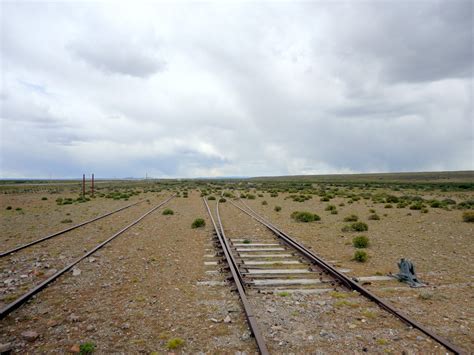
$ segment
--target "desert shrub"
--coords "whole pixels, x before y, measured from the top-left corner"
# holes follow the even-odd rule
[[[296,211],[291,214],[291,218],[299,222],[303,222],[305,223],[309,222],[318,221],[321,219],[317,214],[309,213],[311,212],[301,211]]]
[[[349,216],[347,216],[342,220],[345,222],[354,222],[358,221],[358,216],[353,214]]]
[[[240,196],[241,199],[243,199],[247,198],[247,195],[243,193],[241,193]]]
[[[442,204],[441,202],[437,200],[434,200],[430,202],[430,207],[435,208],[439,208],[443,205]]]
[[[456,203],[457,202],[451,199],[444,199],[440,202],[442,202],[442,204],[447,205],[455,205]]]
[[[403,208],[407,207],[408,203],[406,202],[399,202],[396,207],[399,208]]]
[[[470,223],[474,222],[474,211],[466,211],[462,213],[462,218],[464,222],[468,222]]]
[[[174,213],[175,212],[171,209],[167,208],[163,210],[162,214],[165,215],[173,215]]]
[[[331,204],[330,204],[326,206],[325,211],[329,211],[336,210],[336,206]]]
[[[387,204],[383,207],[386,208],[393,208],[393,205],[391,204]]]
[[[420,210],[424,208],[424,205],[422,203],[416,202],[418,203],[412,204],[409,208],[412,210]]]
[[[320,201],[325,202],[330,201],[329,197],[325,196],[321,198],[320,197]]]
[[[278,193],[272,193],[271,192],[270,197],[278,197]]]
[[[369,212],[372,213],[376,213],[375,209],[369,209]]]
[[[74,222],[70,219],[65,219],[60,222],[62,223],[70,223]]]
[[[227,200],[224,198],[222,196],[219,200],[220,203],[225,203]]]
[[[18,211],[22,211],[22,208],[20,207],[18,207],[14,210]]]
[[[201,218],[198,218],[194,220],[191,226],[194,230],[194,228],[204,227],[205,225],[205,220]]]
[[[233,198],[234,196],[232,193],[228,192],[224,192],[223,196],[227,198]]]
[[[430,211],[426,208],[422,208],[420,212],[423,213],[427,213]]]
[[[352,231],[356,231],[359,232],[364,231],[368,231],[368,226],[366,223],[362,222],[356,222],[349,225],[349,229]]]
[[[268,205],[267,201],[264,200],[264,202],[263,200],[261,204],[264,205]]]
[[[276,206],[275,205],[274,210],[277,212],[281,211],[282,207],[281,209],[281,206]]]
[[[40,199],[44,201],[47,200],[49,199],[46,197],[43,197]]]
[[[368,259],[368,255],[365,251],[361,250],[356,250],[354,254],[353,260],[360,262],[366,262]]]
[[[469,200],[463,201],[458,204],[457,208],[462,209],[474,209],[474,199]]]
[[[371,220],[380,220],[380,217],[376,214],[375,213],[370,215],[369,215],[368,219]]]
[[[399,198],[397,196],[389,195],[386,198],[386,202],[389,203],[397,203],[399,202]]]
[[[331,212],[330,213],[334,215],[338,214],[338,211],[336,210],[331,210]]]
[[[341,207],[345,206],[346,205],[342,202],[338,205]]]
[[[184,344],[184,340],[180,338],[172,338],[174,339],[170,339],[166,344],[166,348],[170,350],[176,349],[183,345]]]
[[[352,242],[354,247],[357,248],[365,248],[368,246],[369,242],[369,240],[367,236],[357,236],[353,238]]]
[[[254,200],[252,199],[256,199],[256,196],[252,194],[248,194],[247,197],[247,199]]]
[[[6,210],[12,210],[12,206],[8,206],[7,205]]]
[[[91,354],[95,351],[96,345],[92,342],[86,342],[82,344],[81,344],[79,348],[80,352],[81,355]]]
[[[216,200],[215,196],[210,196],[206,199],[211,200]]]

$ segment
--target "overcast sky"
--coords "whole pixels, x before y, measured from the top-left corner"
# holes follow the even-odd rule
[[[403,171],[459,170],[474,169],[473,86],[473,9],[471,1],[394,1],[238,2],[225,3],[89,2],[34,2],[14,1],[1,3],[1,177],[79,177],[94,171],[97,177],[173,177],[238,176]]]

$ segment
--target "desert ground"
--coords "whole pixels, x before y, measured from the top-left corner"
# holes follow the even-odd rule
[[[0,342],[2,349],[17,353],[198,353],[254,353],[258,351],[239,298],[214,235],[214,229],[203,200],[209,203],[213,216],[218,200],[223,226],[228,238],[276,238],[268,229],[231,205],[242,201],[324,259],[353,278],[383,276],[398,273],[397,263],[402,257],[411,260],[424,287],[413,288],[394,279],[359,281],[368,289],[431,330],[468,352],[474,351],[473,321],[474,275],[472,264],[474,257],[474,224],[462,217],[474,208],[473,182],[427,182],[423,180],[391,182],[382,181],[352,182],[255,180],[243,181],[164,181],[114,182],[101,184],[93,196],[80,197],[80,184],[1,185],[1,224],[0,243],[2,252],[127,205],[138,203],[109,216],[0,258],[0,308],[4,307],[169,197],[175,197],[64,274],[0,321]],[[446,349],[358,294],[341,290],[315,294],[266,292],[249,287],[248,293],[271,353],[446,353]],[[291,216],[297,210],[319,215],[320,220],[301,222]],[[354,248],[353,239],[362,235],[368,237],[368,246],[362,249]],[[349,226],[356,221],[366,223],[367,231],[353,231]],[[366,252],[366,260],[362,262],[354,259],[355,251]],[[206,226],[192,229],[193,220],[203,218]],[[165,209],[171,209],[174,214],[162,214]]]

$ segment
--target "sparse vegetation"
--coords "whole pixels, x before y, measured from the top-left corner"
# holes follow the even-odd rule
[[[66,224],[68,223],[72,223],[73,222],[72,219],[64,219],[60,222]]]
[[[165,215],[174,215],[174,211],[172,209],[168,208],[167,208],[163,210],[162,214]]]
[[[465,211],[464,213],[463,211],[462,218],[465,223],[466,222],[470,223],[474,222],[474,211]]]
[[[42,197],[41,200],[44,201],[48,200],[48,198],[46,197]]]
[[[353,214],[349,216],[348,216],[343,219],[344,222],[357,222],[358,220],[358,216]]]
[[[206,223],[205,224],[205,220],[201,218],[198,218],[194,220],[191,226],[193,229],[197,228],[204,227]]]
[[[380,220],[380,216],[378,216],[378,215],[374,213],[374,214],[369,215],[368,220]]]
[[[366,223],[362,222],[356,222],[349,225],[344,226],[342,229],[343,232],[348,232],[352,231],[355,232],[359,232],[368,231],[368,226]]]
[[[281,206],[275,206],[274,209],[274,211],[279,212],[282,210]]]
[[[8,206],[7,205],[6,210],[12,210],[12,206]]]
[[[268,205],[268,202],[265,200],[260,203],[263,205]]]
[[[166,348],[169,350],[177,349],[178,348],[182,346],[185,342],[183,339],[179,338],[171,338],[166,344]]]
[[[208,196],[208,198],[206,199],[211,200],[216,200],[216,197],[214,196]]]
[[[81,355],[92,354],[95,350],[96,346],[95,343],[91,342],[86,342],[82,344],[81,344],[79,348],[80,352]]]
[[[354,254],[353,260],[354,260],[358,262],[366,262],[368,259],[368,255],[365,251],[361,250],[356,250]]]
[[[362,236],[358,236],[354,237],[352,241],[355,248],[366,248],[369,244],[369,239],[367,236],[361,235]]]
[[[227,200],[225,198],[221,197],[219,200],[219,203],[225,203]]]
[[[319,215],[304,211],[296,211],[291,214],[291,218],[299,222],[303,222],[305,223],[309,222],[318,221],[321,219]]]

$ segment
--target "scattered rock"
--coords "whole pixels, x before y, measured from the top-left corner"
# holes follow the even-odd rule
[[[60,323],[57,321],[52,319],[48,321],[47,324],[48,327],[54,327],[58,325]]]
[[[39,334],[37,332],[33,331],[26,331],[22,333],[21,334],[22,338],[30,342],[34,342],[39,336]]]
[[[81,274],[81,270],[77,268],[74,268],[72,271],[72,275],[75,276],[79,276]]]
[[[28,277],[28,275],[24,274],[20,275],[20,278],[24,278],[23,279]]]
[[[11,284],[14,282],[14,279],[8,278],[10,279],[7,279],[3,281],[5,285],[9,286]]]
[[[216,320],[218,319],[212,318],[210,320],[215,323],[218,323],[220,321]]]
[[[80,346],[78,344],[74,344],[69,350],[69,352],[74,353],[80,353]]]
[[[125,330],[130,329],[130,324],[128,323],[124,323],[121,328]]]
[[[88,331],[94,331],[95,329],[96,328],[92,325],[88,325],[86,329]]]
[[[72,322],[78,322],[80,321],[80,317],[74,314],[72,314],[69,316],[69,320]]]
[[[231,323],[232,321],[229,315],[228,315],[224,318],[223,322],[226,323]]]
[[[267,312],[272,313],[273,313],[277,310],[276,309],[272,307],[268,307],[267,310]]]
[[[0,354],[6,354],[10,353],[13,349],[13,347],[11,343],[0,343]]]
[[[241,339],[245,341],[246,340],[250,339],[251,335],[250,331],[246,331],[242,334]]]
[[[97,259],[93,257],[89,257],[88,260],[91,264],[92,263],[96,261]]]

